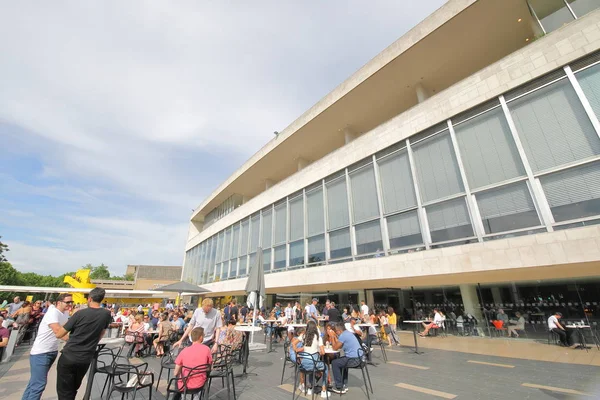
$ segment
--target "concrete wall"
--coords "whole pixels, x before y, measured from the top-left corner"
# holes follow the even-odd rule
[[[528,81],[536,78],[586,55],[600,49],[600,10],[596,10],[588,15],[561,28],[538,40],[419,104],[303,169],[252,199],[203,231],[190,238],[186,246],[186,250],[234,223],[296,191],[315,182],[399,141],[497,96]]]

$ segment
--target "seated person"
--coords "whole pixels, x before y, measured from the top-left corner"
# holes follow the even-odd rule
[[[359,357],[359,350],[361,346],[355,335],[345,329],[344,325],[339,323],[334,326],[334,328],[337,338],[337,342],[331,346],[335,350],[343,349],[344,353],[344,357],[335,358],[331,363],[334,377],[334,385],[331,390],[336,393],[345,393],[349,390],[347,389],[348,375],[348,367],[352,367],[356,365],[355,359]]]
[[[311,320],[307,324],[306,332],[304,336],[303,345],[304,343],[303,351],[311,356],[310,357],[306,356],[301,359],[302,366],[305,371],[313,371],[314,369],[313,375],[318,375],[316,371],[322,372],[323,376],[321,396],[323,398],[327,398],[327,392],[326,377],[328,373],[327,365],[320,359],[324,354],[323,340],[315,322]],[[316,384],[317,380],[317,376],[313,376],[313,384]],[[311,388],[309,388],[306,395],[312,395]]]
[[[212,355],[209,347],[203,344],[204,336],[204,330],[201,326],[192,330],[190,334],[192,342],[192,345],[185,348],[181,351],[175,361],[175,368],[174,372],[176,377],[178,377],[178,391],[172,399],[179,400],[184,390],[184,381],[188,389],[197,389],[203,387],[207,379],[207,373],[196,373],[190,376],[190,371],[194,368],[203,365],[212,364]]]
[[[4,318],[0,316],[0,348],[6,347],[8,344],[9,339],[10,335],[10,331],[5,327],[3,326],[4,320]]]
[[[515,313],[517,319],[515,321],[514,319],[509,321],[508,332],[508,336],[511,337],[513,332],[518,339],[519,335],[517,331],[524,331],[525,329],[525,319],[520,312],[516,312],[516,315]]]
[[[161,314],[160,319],[161,319],[158,325],[158,333],[157,337],[153,340],[153,344],[155,348],[157,357],[161,357],[164,353],[164,343],[168,340],[171,326],[167,320],[168,316],[165,312],[165,314]]]
[[[503,326],[506,327],[509,321],[509,317],[508,316],[504,311],[503,309],[499,309],[497,315],[496,314],[496,319],[503,322]]]
[[[559,336],[560,343],[567,348],[569,346],[567,333],[565,328],[560,324],[559,319],[562,318],[562,314],[560,312],[556,312],[556,313],[548,318],[547,322],[549,330],[555,333]]]
[[[211,353],[215,354],[219,349],[219,345],[230,346],[233,351],[237,350],[241,347],[243,340],[243,333],[235,330],[236,322],[236,318],[231,318],[227,321],[227,325],[222,327],[218,328],[215,334],[215,340],[214,344],[211,349]]]
[[[423,332],[419,333],[419,335],[423,337],[428,335],[430,329],[435,328],[433,329],[438,328],[442,325],[443,321],[443,317],[442,316],[437,308],[434,308],[434,320],[428,324],[427,325],[424,321],[422,324],[425,329]]]

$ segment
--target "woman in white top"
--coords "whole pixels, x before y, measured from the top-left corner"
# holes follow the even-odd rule
[[[426,324],[424,321],[422,324],[425,329],[423,332],[419,333],[420,336],[427,336],[430,329],[434,328],[438,328],[442,326],[443,320],[444,319],[437,308],[434,308],[434,319],[432,323]]]
[[[325,354],[323,342],[322,338],[315,321],[311,320],[307,323],[307,327],[303,342],[304,345],[303,352],[310,354],[312,359],[311,359],[306,356],[302,359],[302,366],[304,370],[312,370],[316,368],[319,371],[323,371],[324,376],[322,382],[323,382],[321,396],[323,398],[327,398],[327,385],[326,385],[328,373],[326,364],[320,360],[320,355]],[[311,395],[313,391],[309,388],[307,391],[307,395]],[[314,378],[316,382],[316,375]]]
[[[511,337],[513,333],[518,339],[519,335],[517,331],[524,331],[525,329],[525,319],[520,312],[516,312],[516,320],[511,320],[509,321],[508,332],[508,336]]]

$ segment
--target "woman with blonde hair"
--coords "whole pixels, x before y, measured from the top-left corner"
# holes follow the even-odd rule
[[[153,344],[156,351],[156,356],[160,357],[164,355],[164,344],[167,340],[171,331],[171,325],[168,320],[168,314],[164,313],[160,315],[160,320],[157,327],[158,333],[157,337],[154,339]]]
[[[145,329],[142,314],[137,314],[134,318],[134,323],[130,324],[127,330],[125,340],[126,338],[126,342],[132,344],[130,352],[130,357],[133,352],[134,347],[137,356],[144,347],[144,337]]]

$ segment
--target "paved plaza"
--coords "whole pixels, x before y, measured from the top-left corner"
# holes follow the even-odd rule
[[[378,366],[368,366],[374,389],[371,399],[528,399],[555,399],[600,398],[600,393],[598,384],[600,375],[600,351],[594,348],[588,351],[567,349],[537,341],[523,341],[495,339],[447,337],[420,339],[422,354],[415,354],[412,350],[412,335],[404,331],[400,338],[406,346],[387,348],[388,363],[384,363],[380,349],[375,348],[374,361]],[[270,353],[259,351],[251,353],[247,377],[236,378],[237,399],[242,400],[266,399],[275,400],[291,399],[293,380],[293,368],[286,368],[283,385],[280,383],[283,363],[283,345],[274,345],[275,351]],[[19,348],[11,363],[0,367],[0,399],[19,400],[29,379],[28,347]],[[366,399],[360,371],[351,369],[349,383],[350,391],[341,397],[347,400]],[[220,380],[216,380],[211,388],[210,399],[227,400],[227,391],[222,388]],[[43,399],[57,399],[55,390],[56,370],[54,366],[50,373],[49,384]],[[132,363],[148,362],[151,370],[158,374],[160,368],[159,359],[148,357],[141,360],[132,358]],[[94,383],[93,399],[100,399],[100,393],[105,377],[99,374]],[[163,375],[159,391],[153,393],[152,398],[159,400],[164,399],[165,379]],[[138,394],[139,399],[147,399],[147,389]],[[482,354],[486,348],[491,355]],[[83,394],[81,390],[77,398],[82,398]],[[332,394],[332,398],[338,398],[339,394]],[[236,372],[241,372],[240,367],[236,367]]]

